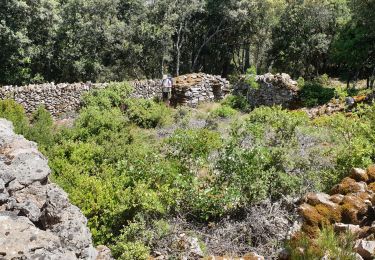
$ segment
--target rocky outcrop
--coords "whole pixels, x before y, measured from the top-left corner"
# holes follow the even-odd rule
[[[315,237],[321,227],[332,224],[336,232],[350,232],[357,238],[354,249],[364,259],[375,259],[375,166],[371,166],[366,170],[355,168],[352,169],[349,177],[344,178],[341,182],[332,188],[330,194],[320,193],[309,193],[303,198],[302,203],[299,208],[299,212],[303,219],[302,231],[311,237]]]
[[[296,81],[292,80],[290,76],[284,73],[280,74],[276,74],[266,73],[268,74],[260,75],[256,76],[256,80],[259,85],[259,88],[253,88],[249,86],[246,82],[246,77],[242,77],[238,83],[234,85],[234,93],[246,96],[248,100],[251,107],[267,106],[280,105],[286,108],[292,108],[298,100],[298,85]]]
[[[86,225],[87,221],[79,209],[70,203],[66,193],[56,185],[50,182],[48,178],[50,171],[45,157],[38,151],[35,143],[28,141],[23,137],[14,133],[12,123],[0,118],[0,253],[1,259],[96,259],[97,253],[92,244],[91,235]]]

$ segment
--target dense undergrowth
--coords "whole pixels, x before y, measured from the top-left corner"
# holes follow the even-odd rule
[[[95,91],[84,98],[84,105],[74,123],[73,127],[56,127],[46,109],[40,108],[28,119],[20,105],[8,100],[0,101],[0,116],[13,121],[16,131],[37,142],[48,159],[53,172],[52,178],[68,192],[72,202],[78,206],[86,216],[96,244],[107,244],[117,259],[146,259],[158,242],[172,231],[168,221],[174,216],[184,217],[189,222],[203,225],[220,221],[265,200],[275,201],[288,196],[298,197],[308,191],[326,191],[341,179],[351,166],[365,167],[375,161],[375,151],[373,145],[375,138],[375,106],[361,107],[349,117],[342,114],[321,117],[311,121],[304,112],[283,110],[279,107],[260,107],[246,114],[241,111],[248,110],[242,99],[230,96],[220,104],[206,107],[204,111],[186,108],[172,109],[160,103],[149,100],[136,100],[129,97],[131,89],[124,83],[117,83],[104,90]],[[174,129],[167,135],[161,137],[157,132],[162,129]],[[197,126],[194,122],[203,120],[206,124]]]

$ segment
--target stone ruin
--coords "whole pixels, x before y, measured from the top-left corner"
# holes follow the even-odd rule
[[[67,194],[55,184],[51,183],[48,177],[51,172],[47,160],[37,149],[37,145],[33,142],[28,141],[23,137],[14,133],[12,124],[4,119],[0,119],[0,259],[64,259],[107,260],[112,259],[108,248],[101,246],[97,250],[93,247],[91,234],[87,226],[87,220],[80,210],[69,202]]]
[[[194,107],[203,102],[209,102],[218,101],[224,98],[228,94],[230,93],[230,86],[229,81],[219,76],[212,75],[201,73],[195,73],[177,77],[173,79],[173,84],[171,104],[175,106],[180,105],[184,105]]]
[[[37,85],[17,86],[6,86],[0,87],[0,99],[12,99],[23,106],[26,112],[30,113],[36,110],[39,106],[43,106],[55,117],[76,112],[81,107],[81,99],[84,94],[95,89],[103,89],[107,87],[109,83],[88,83],[62,83],[58,84],[50,83],[46,83]],[[191,74],[178,77],[173,80],[175,87],[173,92],[172,103],[175,105],[186,105],[194,107],[200,103],[222,99],[229,91],[229,82],[219,76],[215,76],[201,73]],[[143,98],[150,99],[155,98],[162,99],[162,80],[136,80],[129,82],[133,89],[131,97],[136,98]]]
[[[234,94],[242,95],[246,97],[251,107],[253,108],[261,106],[267,106],[280,105],[285,108],[291,108],[295,107],[298,102],[299,97],[298,94],[298,85],[296,81],[292,80],[290,76],[284,73],[280,74],[274,74],[268,73],[263,75],[257,75],[256,80],[259,85],[259,88],[251,88],[246,82],[246,76],[241,77],[238,83],[234,85],[233,90]]]

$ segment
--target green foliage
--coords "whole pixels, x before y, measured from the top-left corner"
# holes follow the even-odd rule
[[[125,125],[127,121],[125,116],[124,116],[119,108],[113,108],[106,110],[101,110],[100,107],[90,107],[82,109],[79,117],[75,120],[75,125],[77,128],[77,139],[85,141],[94,136],[97,140],[99,139],[105,141],[110,133],[113,131],[117,132],[121,130]]]
[[[276,197],[287,190],[292,194],[298,191],[303,183],[299,176],[287,170],[304,166],[299,165],[303,160],[294,160],[292,153],[298,146],[297,138],[298,128],[307,123],[308,119],[304,113],[293,113],[283,110],[279,107],[273,108],[264,107],[255,110],[249,114],[245,124],[236,126],[232,131],[231,138],[221,155],[217,166],[220,171],[220,176],[219,180],[222,186],[224,182],[228,184],[228,196],[231,196],[233,201],[241,204],[259,201],[269,196]]]
[[[23,107],[19,104],[12,100],[0,100],[0,117],[4,118],[12,122],[17,133],[24,134],[27,132],[28,126],[28,121]]]
[[[22,84],[46,81],[64,82],[81,81],[119,81],[132,78],[160,78],[163,73],[172,73],[176,75],[203,70],[210,74],[235,75],[244,74],[251,65],[259,71],[266,72],[270,69],[290,73],[293,77],[304,76],[310,78],[328,71],[346,78],[354,78],[358,75],[365,78],[374,78],[374,9],[371,1],[359,0],[288,1],[284,0],[235,0],[219,1],[205,0],[181,1],[163,0],[150,2],[137,0],[41,0],[37,1],[7,0],[0,4],[0,63],[3,67],[0,71],[0,84]]]
[[[53,132],[53,120],[49,112],[43,107],[39,107],[31,116],[31,121],[30,119],[31,126],[26,135],[26,138],[36,141],[39,145],[41,147],[45,148],[50,146],[53,145],[53,137],[54,139]]]
[[[128,260],[145,260],[149,259],[149,248],[145,247],[143,243],[138,241],[134,242],[118,242],[115,247],[112,248],[113,252],[113,255],[117,258],[115,259]]]
[[[211,152],[220,147],[222,143],[221,138],[219,133],[206,129],[201,129],[193,130],[187,129],[189,130],[176,130],[174,134],[167,140],[167,143],[170,147],[169,151],[172,157],[176,157],[183,160],[193,160],[193,161],[201,159],[206,160]]]
[[[349,233],[337,235],[334,230],[332,226],[328,226],[323,228],[320,232],[318,237],[316,241],[312,240],[304,235],[300,239],[291,241],[287,247],[291,255],[291,260],[314,259],[320,259],[325,256],[331,257],[335,259],[352,260],[356,260],[356,254],[354,248],[355,237]]]
[[[310,81],[304,82],[303,86],[301,89],[301,98],[305,106],[310,107],[324,104],[331,100],[335,95],[335,89],[329,85],[329,80],[327,75],[326,74],[322,76],[314,79]]]
[[[151,100],[141,99],[127,99],[124,105],[125,113],[130,121],[143,128],[154,128],[158,126],[164,126],[171,122],[172,118],[173,118],[171,109],[167,107],[164,103],[157,103]]]
[[[259,87],[259,85],[256,80],[257,72],[256,67],[252,66],[253,67],[248,68],[246,72],[246,82],[249,86],[250,88],[254,89],[258,89]]]
[[[124,104],[124,99],[128,98],[132,90],[127,82],[117,82],[113,83],[110,83],[105,89],[95,90],[91,92],[83,98],[83,104],[86,108],[91,106],[96,107],[100,109],[109,109],[113,107],[121,108]]]
[[[221,106],[211,112],[210,116],[215,118],[217,117],[224,118],[228,118],[236,114],[238,112],[230,106],[222,105]]]
[[[228,95],[221,103],[222,105],[231,107],[231,108],[243,111],[247,111],[249,108],[249,104],[246,98],[242,95]]]
[[[317,75],[326,69],[326,61],[330,54],[330,48],[334,37],[345,24],[345,20],[349,17],[350,11],[348,7],[347,1],[326,0],[322,1],[296,1],[290,2],[281,17],[280,22],[273,28],[272,41],[272,47],[270,51],[270,59],[274,62],[274,66],[280,71],[287,72],[291,74],[295,77],[301,76],[310,77]]]

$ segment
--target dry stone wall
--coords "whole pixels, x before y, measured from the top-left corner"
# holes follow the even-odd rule
[[[290,76],[284,73],[280,74],[276,74],[266,73],[268,74],[260,75],[256,76],[256,80],[260,87],[256,89],[250,87],[246,82],[246,78],[242,77],[238,83],[234,85],[234,93],[246,96],[248,100],[251,107],[267,106],[280,105],[286,108],[292,108],[298,100],[298,86],[296,81],[292,80]]]
[[[46,84],[21,86],[5,86],[0,89],[0,99],[13,99],[24,107],[27,113],[30,113],[35,110],[40,106],[44,106],[53,116],[58,116],[62,114],[70,113],[75,111],[80,107],[82,95],[90,90],[104,88],[109,84],[76,83],[72,84],[63,83],[59,84],[49,83],[44,83]]]
[[[77,111],[81,105],[81,99],[84,94],[95,89],[102,89],[107,87],[109,83],[98,83],[96,84],[88,82],[89,83],[75,83],[71,84],[63,83],[58,84],[48,83],[36,85],[18,86],[6,86],[0,87],[0,99],[13,99],[24,107],[27,113],[34,111],[40,106],[44,106],[54,117],[58,117],[64,115]],[[175,105],[185,105],[196,106],[198,103],[220,99],[223,97],[229,88],[229,82],[217,76],[200,73],[182,76],[174,79],[174,83],[177,89],[174,92],[175,98],[173,98]],[[162,80],[143,80],[129,82],[134,90],[132,94],[133,98],[144,98],[149,99],[162,97]]]
[[[179,105],[186,105],[191,107],[195,107],[199,104],[203,102],[208,102],[217,101],[223,99],[230,91],[230,83],[225,79],[218,76],[201,73],[190,74],[181,76],[174,78],[171,103],[176,106]]]

